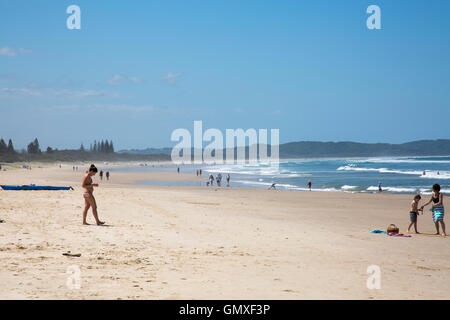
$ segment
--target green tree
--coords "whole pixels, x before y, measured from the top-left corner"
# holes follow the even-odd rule
[[[10,138],[8,144],[7,148],[7,152],[10,153],[15,153],[15,152],[12,140]]]
[[[7,151],[7,146],[4,140],[3,139],[2,137],[0,140],[0,153],[6,153]]]
[[[39,143],[37,138],[34,138],[36,139],[32,142],[28,144],[27,149],[28,153],[33,154],[40,154],[41,152],[39,145]]]

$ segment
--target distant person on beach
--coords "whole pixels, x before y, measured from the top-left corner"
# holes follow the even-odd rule
[[[177,167],[177,173],[180,173],[180,169],[181,168]]]
[[[101,170],[99,174],[101,181],[103,178],[103,171]]]
[[[312,182],[310,181],[308,181],[307,186],[308,184],[309,191],[313,190],[312,189]]]
[[[443,204],[443,195],[440,191],[440,185],[438,184],[434,184],[432,188],[433,192],[433,194],[430,199],[421,207],[422,211],[424,207],[433,202],[432,209],[431,207],[433,221],[435,225],[436,229],[436,235],[440,235],[439,228],[439,223],[441,226],[443,231],[442,236],[446,236],[445,226],[444,219],[444,212],[445,212]]]
[[[421,196],[420,195],[416,195],[411,203],[410,214],[410,223],[407,230],[408,234],[410,231],[410,229],[413,225],[416,234],[419,234],[417,227],[417,218],[419,214],[419,210],[420,212],[421,210],[423,215],[423,209],[418,209],[418,205],[420,200],[421,200]]]
[[[96,220],[97,225],[103,225],[105,222],[100,221],[98,217],[96,201],[93,194],[94,187],[98,187],[98,183],[93,183],[92,178],[97,172],[99,170],[92,164],[89,169],[87,174],[83,178],[82,182],[82,186],[85,190],[83,196],[85,200],[85,207],[83,213],[83,225],[88,225],[87,220],[86,222],[87,212],[91,206],[92,212],[95,220]]]
[[[214,178],[213,174],[210,174],[209,177],[210,184],[212,187],[214,182]]]
[[[108,170],[106,173],[106,177],[109,182],[109,180],[110,174]]]
[[[199,171],[200,177],[202,174],[202,169],[200,169]]]
[[[228,173],[226,177],[227,183],[227,187],[231,186],[230,185],[230,176]]]
[[[276,189],[276,185],[275,187],[276,183],[272,183],[272,184],[268,189],[268,190],[272,189]]]
[[[382,182],[379,182],[378,187],[379,192],[383,192],[382,187]]]
[[[221,173],[218,173],[217,178],[216,176],[217,182],[217,184],[220,188],[221,184],[222,177]]]

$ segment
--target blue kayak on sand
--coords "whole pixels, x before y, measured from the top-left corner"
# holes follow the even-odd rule
[[[0,185],[0,187],[4,190],[68,190],[72,189],[73,191],[73,188],[69,186],[70,187],[46,186],[26,185]]]

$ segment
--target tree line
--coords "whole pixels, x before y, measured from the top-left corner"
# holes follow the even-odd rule
[[[7,145],[2,137],[1,139],[0,137],[0,154],[14,154],[15,152],[12,140],[10,138]]]
[[[114,153],[114,146],[112,140],[108,141],[109,140],[102,140],[98,142],[95,140],[93,144],[91,143],[88,152],[82,143],[79,150],[83,152],[108,153]],[[9,140],[7,145],[3,138],[0,138],[0,154],[15,154],[17,153],[15,149],[11,138]],[[37,138],[36,138],[27,145],[26,153],[30,154],[40,154],[42,153],[39,142]],[[59,150],[58,149],[54,149],[48,146],[45,152],[48,153],[52,153]],[[22,150],[22,153],[25,153],[25,150]]]
[[[114,148],[112,140],[111,141],[105,140],[101,140],[101,142],[97,142],[96,139],[93,144],[90,144],[89,152],[111,153],[114,153]],[[84,151],[84,147],[82,143],[80,149],[82,151]]]

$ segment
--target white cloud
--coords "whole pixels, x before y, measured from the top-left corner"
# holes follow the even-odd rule
[[[274,115],[280,115],[281,114],[281,110],[277,109],[273,110],[271,114]]]
[[[122,77],[122,76],[115,74],[117,75],[115,75],[111,78],[107,80],[108,84],[109,84],[114,86],[119,85],[123,78]]]
[[[133,77],[129,77],[129,79],[132,83],[137,84],[141,83],[141,81],[138,77],[132,76]]]
[[[116,111],[137,112],[147,112],[164,111],[164,109],[155,107],[150,105],[151,106],[143,106],[123,105],[93,105],[92,108],[110,111]]]
[[[32,53],[32,51],[27,49],[21,48],[16,49],[8,47],[2,47],[4,48],[0,48],[0,56],[5,56],[14,57],[19,55]]]
[[[129,76],[117,74],[116,74],[111,77],[112,78],[107,79],[107,83],[112,86],[117,86],[123,84],[130,83],[134,84],[138,84],[142,82],[141,79],[135,76]]]
[[[0,97],[3,96],[42,96],[42,93],[38,91],[32,89],[26,88],[0,88]]]
[[[180,73],[172,73],[170,70],[167,75],[163,76],[162,79],[166,81],[170,84],[175,84],[178,79],[182,74]]]
[[[19,54],[31,54],[32,52],[32,50],[21,48],[19,48],[18,51]]]
[[[7,47],[2,47],[4,48],[0,48],[0,55],[3,56],[8,56],[12,57],[17,55],[17,53],[14,49]]]
[[[17,79],[17,76],[13,73],[3,73],[1,74],[0,75],[0,81],[13,81]]]
[[[98,97],[117,96],[117,94],[112,93],[104,91],[94,90],[79,90],[65,89],[43,88],[36,87],[20,88],[10,88],[4,87],[0,89],[0,97],[31,97],[29,96],[38,97],[57,97],[68,98],[87,98]]]
[[[52,109],[63,110],[75,111],[90,110],[94,110],[97,112],[125,112],[134,115],[142,113],[164,114],[168,114],[175,115],[179,116],[184,114],[184,111],[175,108],[167,107],[157,107],[150,105],[135,105],[117,104],[119,105],[107,104],[71,104],[69,105],[58,105],[51,107],[45,107],[45,109],[52,110]]]

